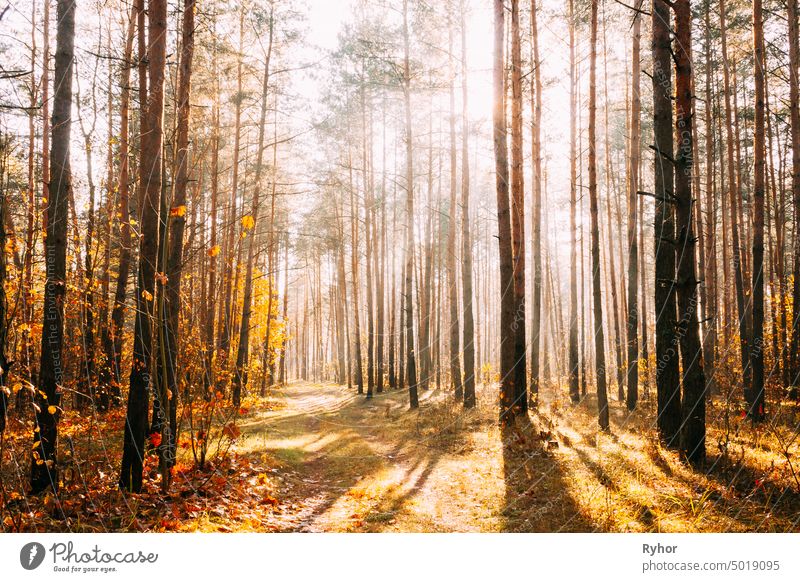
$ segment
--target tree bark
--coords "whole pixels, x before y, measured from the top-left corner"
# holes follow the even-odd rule
[[[49,158],[51,164],[49,174],[53,177],[47,201],[47,234],[45,242],[46,280],[44,298],[39,384],[35,398],[36,405],[34,443],[31,453],[31,489],[34,494],[50,489],[57,492],[59,483],[56,454],[58,433],[57,424],[60,413],[63,379],[64,310],[66,295],[66,279],[68,203],[71,186],[70,144],[75,24],[75,3],[70,0],[57,0],[57,25],[52,126],[52,147]]]
[[[653,117],[654,137],[654,179],[655,213],[654,232],[655,266],[654,304],[656,316],[656,376],[658,429],[661,439],[668,447],[678,447],[681,422],[681,393],[680,389],[678,340],[675,335],[677,311],[675,289],[676,265],[674,214],[674,170],[672,154],[674,147],[672,123],[672,65],[670,31],[670,10],[665,0],[654,0],[652,16],[653,89],[654,99]]]
[[[462,85],[461,186],[461,243],[462,287],[462,310],[463,328],[462,347],[464,378],[464,408],[472,408],[476,405],[475,384],[475,330],[473,310],[473,256],[470,221],[470,185],[468,92],[466,34],[466,0],[461,0],[461,63]]]
[[[628,410],[634,410],[638,400],[639,348],[638,328],[639,324],[638,290],[638,253],[637,224],[640,151],[640,113],[641,109],[640,88],[640,55],[641,21],[640,12],[636,11],[633,18],[631,111],[630,116],[630,145],[628,173],[628,290],[627,345],[627,386],[626,403]],[[637,6],[643,5],[640,0]]]
[[[136,310],[133,359],[130,376],[120,480],[120,487],[124,490],[141,492],[149,394],[151,386],[152,344],[152,324],[155,289],[155,280],[159,235],[159,216],[162,194],[162,161],[164,94],[164,77],[166,54],[167,9],[165,0],[150,0],[147,13],[149,22],[147,55],[149,94],[141,138],[140,182],[142,186],[142,198],[139,206],[141,223],[138,276],[136,292]]]
[[[753,220],[752,257],[753,341],[751,353],[752,383],[750,387],[747,400],[749,417],[755,421],[762,421],[765,415],[764,398],[764,217],[765,165],[765,75],[764,28],[762,6],[762,0],[754,0],[753,5],[754,80],[755,88],[754,162]]]
[[[591,226],[592,295],[593,299],[595,354],[596,383],[598,414],[598,422],[601,430],[610,430],[606,382],[604,333],[603,324],[603,313],[601,291],[601,274],[597,182],[596,153],[596,72],[597,46],[598,0],[592,0],[591,7],[590,70],[589,92],[588,153],[589,195]]]
[[[676,43],[675,47],[676,105],[675,133],[679,140],[679,146],[675,158],[675,199],[677,223],[677,248],[681,249],[677,269],[677,281],[678,305],[680,313],[676,332],[679,337],[683,375],[682,423],[680,444],[682,453],[688,461],[694,464],[701,464],[705,459],[705,408],[706,392],[697,311],[698,290],[693,213],[692,185],[693,145],[691,37],[691,17],[690,0],[675,0],[674,5]]]
[[[513,256],[511,222],[509,199],[507,136],[505,104],[504,45],[505,16],[503,0],[494,0],[494,54],[493,77],[494,92],[493,135],[496,183],[498,227],[498,239],[500,267],[500,421],[503,425],[513,423],[516,413],[516,380],[514,367],[516,351],[515,349],[514,314],[515,305]]]

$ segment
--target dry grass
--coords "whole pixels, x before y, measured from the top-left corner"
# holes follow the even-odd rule
[[[737,417],[733,430],[718,425],[709,426],[709,464],[697,471],[682,463],[675,452],[662,447],[655,436],[653,403],[646,401],[631,415],[620,404],[612,403],[612,432],[606,435],[597,429],[592,398],[577,406],[556,400],[545,401],[539,412],[512,428],[501,430],[496,423],[496,393],[483,389],[477,409],[465,412],[440,391],[424,394],[420,411],[408,411],[406,394],[384,393],[369,401],[359,400],[335,385],[294,385],[286,390],[288,414],[280,412],[248,428],[252,450],[266,448],[279,465],[279,473],[287,477],[281,496],[291,500],[299,510],[282,524],[281,530],[307,531],[796,531],[800,514],[800,495],[778,441],[790,438],[790,429],[756,429]],[[329,409],[317,406],[310,415],[297,414],[294,402],[312,403],[317,396],[336,403]],[[716,443],[730,431],[727,456],[718,451]],[[797,450],[796,443],[789,448],[789,459]],[[712,406],[709,418],[718,417]]]

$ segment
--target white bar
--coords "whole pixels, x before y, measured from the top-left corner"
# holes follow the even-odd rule
[[[5,534],[0,537],[0,581],[91,579],[122,581],[160,580],[233,582],[278,580],[282,581],[307,580],[317,582],[371,582],[433,580],[462,582],[506,580],[581,581],[673,580],[800,581],[800,534],[335,534]],[[47,552],[40,566],[30,571],[23,568],[22,547],[31,542],[40,543]],[[156,554],[154,563],[98,563],[94,560],[136,558]],[[701,572],[664,570],[666,564],[700,566]],[[83,567],[98,568],[113,567],[114,572],[83,572]],[[73,554],[67,562],[66,549],[71,542]],[[83,553],[88,553],[89,563],[79,563]],[[708,571],[709,564],[715,565],[717,571]],[[660,563],[662,571],[653,571]]]

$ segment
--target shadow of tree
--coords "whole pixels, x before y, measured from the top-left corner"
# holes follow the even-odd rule
[[[537,426],[526,416],[518,419],[514,425],[501,427],[504,478],[505,482],[504,531],[515,532],[581,532],[596,531],[596,527],[569,493],[562,468],[552,452],[546,449],[546,442],[540,438]]]

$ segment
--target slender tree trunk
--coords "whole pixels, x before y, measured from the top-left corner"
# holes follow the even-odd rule
[[[670,31],[670,10],[665,0],[654,0],[652,16],[653,89],[654,99],[653,117],[654,137],[654,185],[655,207],[654,237],[655,259],[655,280],[654,303],[656,318],[656,374],[658,425],[661,438],[667,446],[677,447],[681,421],[681,401],[678,348],[675,333],[676,326],[675,263],[676,259],[674,217],[674,170],[672,154],[674,146],[672,123],[672,65]]]
[[[60,413],[63,379],[63,367],[64,311],[66,295],[68,200],[71,187],[70,142],[75,24],[75,3],[70,0],[57,0],[57,29],[55,63],[55,83],[53,104],[51,165],[49,175],[54,178],[48,189],[51,195],[47,200],[47,232],[45,248],[46,280],[44,299],[39,385],[35,397],[36,405],[34,443],[31,452],[31,489],[34,494],[50,489],[57,491],[59,482],[56,454],[57,448],[57,423]]]
[[[232,400],[235,406],[239,406],[241,402],[241,395],[247,384],[249,360],[250,326],[252,314],[253,275],[259,207],[263,169],[263,159],[266,124],[267,103],[270,75],[270,65],[273,47],[274,30],[273,7],[270,3],[268,43],[263,78],[261,100],[256,168],[252,201],[252,208],[249,222],[252,228],[248,236],[247,262],[246,266],[241,318],[239,334],[239,343],[237,351],[236,370],[234,375]]]
[[[792,180],[791,184],[793,199],[795,222],[800,214],[800,82],[798,78],[798,69],[800,65],[800,43],[798,29],[798,17],[797,0],[787,0],[788,6],[789,36],[789,46],[791,137],[792,163],[791,172]],[[792,371],[790,392],[789,396],[794,400],[798,400],[798,381],[800,377],[800,227],[795,223],[793,279],[793,304],[790,363]]]
[[[218,325],[219,335],[218,341],[220,361],[218,367],[220,371],[224,371],[228,364],[233,324],[233,283],[237,252],[235,237],[237,218],[237,200],[239,185],[239,171],[241,143],[241,124],[243,93],[243,65],[242,61],[244,28],[244,8],[240,11],[239,30],[239,48],[237,56],[237,90],[234,102],[234,127],[231,188],[226,213],[227,228],[224,246],[224,258],[225,262],[223,274],[224,288],[224,298],[220,306],[221,311]]]
[[[679,147],[675,159],[675,199],[677,223],[677,248],[681,249],[677,269],[677,281],[678,305],[680,313],[677,329],[680,345],[684,390],[682,403],[681,451],[689,462],[700,465],[705,459],[705,413],[706,389],[702,361],[702,352],[697,314],[698,284],[696,273],[696,262],[693,214],[692,183],[693,145],[691,38],[691,17],[690,0],[678,0],[674,3],[675,17],[675,30],[676,110],[675,131],[679,139]]]
[[[464,377],[464,408],[472,408],[476,405],[475,384],[475,331],[473,311],[473,254],[470,224],[470,198],[469,133],[466,34],[466,13],[465,0],[461,0],[461,63],[462,85],[462,124],[461,147],[462,166],[461,177],[461,254],[462,276],[462,308],[463,330],[462,344]]]
[[[405,329],[407,346],[406,353],[407,380],[409,388],[410,408],[414,409],[419,407],[416,362],[416,355],[414,347],[413,314],[413,279],[415,247],[414,234],[414,179],[413,156],[413,141],[411,107],[410,39],[408,21],[408,0],[403,0],[403,38],[404,48],[403,71],[403,89],[405,120],[406,160],[406,212],[407,216],[406,235],[406,267],[404,288],[405,304]]]
[[[509,204],[509,185],[505,94],[504,55],[505,17],[503,0],[494,0],[494,66],[493,71],[494,93],[493,131],[496,181],[498,228],[498,238],[500,266],[500,424],[513,423],[516,413],[515,401],[518,394],[515,385],[516,379],[514,367],[516,351],[515,347],[516,335],[514,329],[514,310],[516,306],[514,290],[514,276],[511,220]]]
[[[595,351],[596,385],[598,404],[598,420],[600,428],[606,432],[610,427],[606,385],[605,352],[601,290],[601,276],[598,205],[596,157],[596,78],[598,6],[598,0],[592,0],[591,10],[590,70],[589,93],[589,122],[588,126],[589,152],[588,170],[589,176],[589,195],[591,226],[591,248]]]
[[[578,313],[577,272],[577,231],[576,214],[577,210],[576,129],[576,72],[575,49],[575,23],[574,0],[569,0],[570,71],[570,310],[568,362],[569,378],[569,391],[572,402],[577,403],[581,397],[579,379]]]
[[[755,421],[762,421],[765,415],[764,395],[764,233],[765,153],[765,73],[764,30],[762,6],[762,0],[753,0],[753,33],[755,97],[754,160],[753,221],[752,254],[753,342],[751,353],[752,380],[747,399],[749,416]]]
[[[520,413],[526,411],[528,403],[527,390],[525,292],[524,187],[522,129],[521,44],[519,18],[519,0],[511,0],[511,57],[511,161],[510,166],[512,247],[514,275],[514,295],[515,301],[512,328],[514,335],[514,365],[513,369],[515,396],[515,405]]]
[[[157,419],[154,432],[159,432],[162,438],[158,447],[160,472],[162,476],[161,490],[168,491],[171,481],[171,470],[175,463],[177,431],[176,407],[179,390],[177,372],[177,357],[180,344],[179,329],[180,296],[183,260],[184,235],[186,220],[186,195],[189,178],[189,126],[192,64],[194,45],[194,28],[195,0],[184,0],[181,37],[181,47],[177,98],[176,173],[174,195],[168,218],[168,235],[165,294],[159,308],[162,321],[159,336],[159,354],[163,361],[164,377],[159,379],[157,396],[162,417]],[[207,295],[211,297],[214,284],[210,282]],[[217,191],[212,186],[212,205]],[[214,175],[216,168],[212,167],[212,181],[216,180]],[[212,230],[215,216],[212,211]],[[213,278],[213,264],[210,273]]]
[[[540,379],[540,345],[543,339],[541,334],[542,324],[542,261],[541,240],[542,218],[542,165],[541,138],[542,94],[541,65],[539,54],[539,39],[537,19],[537,0],[531,0],[531,35],[533,75],[532,88],[534,95],[531,101],[532,135],[532,206],[531,247],[533,268],[531,316],[531,401],[536,407],[539,397]]]
[[[146,121],[142,126],[147,130],[141,135],[142,151],[140,169],[140,180],[143,186],[140,208],[141,232],[136,300],[137,306],[135,322],[133,360],[131,369],[120,481],[121,489],[136,492],[141,491],[149,394],[151,385],[152,345],[152,326],[159,233],[159,216],[162,194],[162,161],[164,94],[164,77],[166,54],[166,24],[167,12],[165,0],[150,0],[148,7],[149,28],[147,53],[149,92],[147,100]]]
[[[734,126],[731,99],[732,86],[730,82],[729,65],[727,49],[726,0],[720,0],[719,6],[720,14],[720,29],[721,39],[725,102],[725,123],[726,131],[730,221],[734,272],[742,367],[744,378],[745,394],[749,390],[751,373],[750,364],[750,347],[745,300],[744,279],[739,226],[740,222],[737,209],[740,203],[740,191],[741,181],[737,182],[736,165],[734,151],[736,141],[733,134]]]
[[[706,144],[706,172],[705,221],[706,269],[704,274],[707,300],[704,347],[704,361],[709,391],[710,395],[716,392],[715,379],[715,367],[717,336],[717,322],[719,302],[717,296],[717,259],[715,239],[716,225],[714,166],[716,145],[714,135],[713,108],[711,81],[712,60],[711,5],[710,1],[706,4],[705,19],[705,58],[706,62],[705,73],[705,122]]]
[[[634,410],[638,401],[639,347],[638,329],[639,321],[638,294],[638,251],[637,228],[638,196],[640,151],[640,113],[641,109],[640,90],[640,55],[641,21],[640,12],[634,13],[632,52],[632,98],[630,120],[630,146],[628,176],[628,283],[627,352],[627,387],[626,402],[628,410]],[[637,6],[643,5],[640,0]]]
[[[456,223],[457,172],[456,127],[455,92],[454,82],[455,78],[454,53],[454,20],[451,4],[450,8],[448,34],[449,70],[450,77],[449,88],[449,184],[450,190],[448,214],[446,218],[446,262],[448,303],[449,313],[449,334],[448,369],[450,376],[450,384],[457,402],[463,402],[463,389],[461,373],[460,350],[460,325],[458,295],[458,282],[456,272]]]

